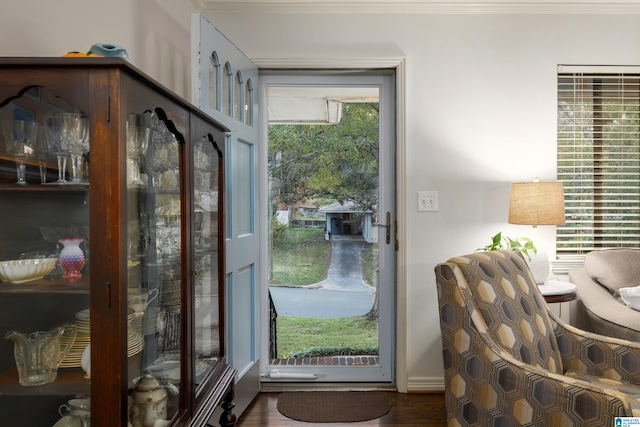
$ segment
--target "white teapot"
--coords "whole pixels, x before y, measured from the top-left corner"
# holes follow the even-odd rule
[[[154,427],[157,420],[167,420],[167,393],[160,383],[152,375],[148,374],[139,380],[136,387],[131,396],[133,401],[132,403],[130,419],[133,427]]]

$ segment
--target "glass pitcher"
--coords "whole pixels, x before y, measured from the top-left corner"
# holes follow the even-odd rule
[[[69,351],[76,337],[76,326],[72,324],[65,324],[48,331],[37,331],[28,334],[16,331],[8,331],[4,338],[14,340],[14,354],[18,372],[20,384],[24,386],[37,386],[52,382],[56,379],[58,367]]]

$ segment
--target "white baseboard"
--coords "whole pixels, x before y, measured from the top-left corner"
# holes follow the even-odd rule
[[[410,377],[407,382],[407,392],[411,393],[414,392],[444,392],[444,377]]]

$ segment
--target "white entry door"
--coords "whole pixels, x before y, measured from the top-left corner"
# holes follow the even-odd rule
[[[271,286],[269,291],[275,306],[269,318],[263,313],[262,331],[263,349],[262,369],[264,386],[276,388],[278,384],[305,383],[376,383],[386,386],[395,385],[395,289],[396,219],[395,206],[395,74],[389,70],[354,71],[326,70],[279,72],[275,70],[260,72],[261,146],[267,145],[272,151],[269,129],[283,124],[296,127],[300,133],[315,135],[307,138],[332,145],[339,139],[336,150],[365,151],[353,156],[357,161],[340,163],[339,156],[330,158],[341,165],[338,169],[358,172],[345,174],[348,180],[359,181],[363,174],[374,188],[357,197],[352,193],[339,191],[347,186],[323,183],[331,188],[331,193],[343,196],[338,202],[318,209],[325,222],[325,238],[331,241],[332,255],[326,280],[301,289],[293,289],[289,286]],[[373,345],[378,353],[358,353],[328,352],[332,357],[318,357],[303,345],[295,348],[295,358],[280,349],[285,337],[274,339],[273,324],[297,318],[308,318],[320,325],[321,319],[331,318],[339,323],[344,317],[355,317],[374,319],[377,332]],[[368,115],[375,115],[377,124],[373,130],[359,126],[364,121],[356,120],[346,131],[330,141],[321,137],[329,132],[320,130],[346,120],[347,105],[371,105]],[[322,149],[316,146],[306,155],[304,138],[298,138],[290,150],[302,153],[301,157],[311,157],[323,170],[313,176],[331,176],[331,165],[327,165]],[[260,161],[262,193],[274,194],[278,184],[273,175],[278,168],[268,165],[267,153],[263,152]],[[368,284],[364,282],[361,264],[362,252],[357,252],[353,258],[348,252],[353,245],[370,247],[376,255],[367,270],[376,270]],[[287,177],[295,175],[293,163],[287,163],[284,151],[269,154],[287,167]],[[272,196],[262,204],[264,209],[283,202],[283,197]],[[309,333],[290,329],[285,330],[287,336]],[[339,357],[335,354],[373,355],[364,357]],[[364,162],[375,162],[375,168],[364,168]],[[263,264],[264,271],[261,277],[268,278],[267,266]],[[275,139],[289,139],[283,134],[275,134]],[[318,125],[312,128],[299,128],[298,125]],[[341,325],[326,327],[345,331]],[[341,347],[339,340],[330,345]],[[316,334],[326,334],[326,328]],[[367,144],[357,144],[364,139]]]
[[[260,228],[256,216],[256,210],[258,193],[256,189],[257,163],[259,156],[257,120],[258,108],[258,74],[258,68],[210,23],[202,15],[196,14],[192,16],[192,76],[193,103],[230,130],[227,136],[225,173],[226,179],[226,296],[226,324],[225,339],[227,360],[238,371],[234,398],[236,415],[240,415],[259,391],[259,344],[258,312],[259,290],[258,285]]]

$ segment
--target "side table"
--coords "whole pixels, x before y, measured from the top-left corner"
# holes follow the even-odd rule
[[[572,293],[557,295],[543,295],[546,302],[549,303],[557,303],[568,302],[576,299],[577,295],[576,292],[570,292]]]
[[[563,303],[569,302],[574,300],[577,298],[576,285],[572,283],[556,280],[548,280],[543,285],[537,285],[547,304],[552,304],[554,305],[549,307],[562,319],[568,322],[568,310],[563,317]]]

